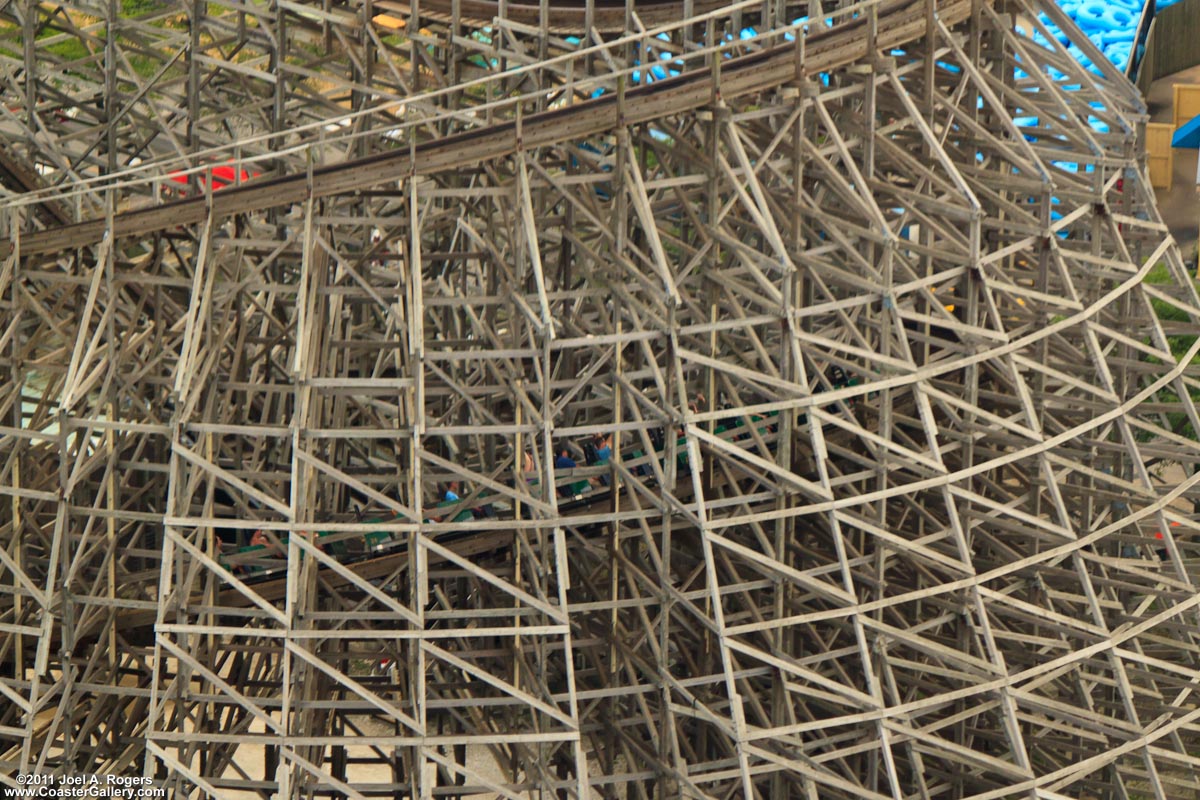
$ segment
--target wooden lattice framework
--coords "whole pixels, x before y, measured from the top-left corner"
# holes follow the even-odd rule
[[[1058,9],[1029,0],[687,3],[517,6],[480,0],[56,3],[0,2],[0,182],[0,781],[26,772],[146,774],[179,797],[1185,798],[1200,795],[1196,563],[1195,333],[1200,303],[1152,201],[1142,151],[1146,113],[1134,89],[1112,68],[1087,73],[1062,43],[1029,35],[1043,12],[1071,31]],[[614,457],[605,464],[555,471],[553,446],[610,433]],[[439,509],[437,486],[460,480],[461,502]],[[386,549],[352,564],[345,552],[386,539]],[[271,547],[231,557],[256,531]],[[578,501],[552,489],[591,484]]]

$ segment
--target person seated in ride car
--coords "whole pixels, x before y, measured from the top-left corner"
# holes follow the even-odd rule
[[[560,445],[556,452],[554,464],[555,469],[572,469],[577,467],[577,463],[571,456],[568,448],[564,445]]]
[[[595,465],[602,465],[606,464],[611,460],[613,452],[612,447],[612,438],[611,434],[605,433],[597,433],[593,438],[593,445],[595,456]],[[594,486],[605,486],[609,485],[609,475],[600,475],[588,481]]]
[[[612,456],[612,434],[598,433],[594,437],[594,442],[596,451],[597,463],[602,464],[610,460]]]
[[[560,444],[556,451],[554,462],[554,470],[573,469],[578,466],[576,461],[572,458],[568,449],[565,445]],[[558,494],[561,496],[570,496],[573,492],[574,483],[569,483],[558,487]]]

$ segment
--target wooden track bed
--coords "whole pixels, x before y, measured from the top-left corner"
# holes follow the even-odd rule
[[[525,117],[519,133],[514,121],[418,145],[413,153],[396,151],[316,169],[310,174],[293,174],[228,188],[210,197],[214,219],[315,198],[360,191],[416,175],[434,174],[506,156],[519,150],[581,140],[617,128],[696,110],[712,103],[718,91],[712,73],[695,71],[626,92],[623,105],[612,95]],[[719,95],[726,98],[758,92],[795,81],[798,77],[852,64],[869,56],[866,18],[862,17],[806,38],[803,62],[795,45],[782,45],[725,62],[720,71]],[[209,212],[207,199],[201,196],[113,216],[112,238],[135,237],[203,222]],[[883,52],[920,38],[926,31],[926,4],[896,0],[880,5],[875,48]],[[100,241],[106,232],[106,220],[100,219],[30,233],[19,240],[22,255],[46,254],[87,246]],[[965,21],[973,11],[970,0],[954,0],[938,8],[938,20],[949,26]],[[1,239],[0,258],[12,253],[12,241]]]

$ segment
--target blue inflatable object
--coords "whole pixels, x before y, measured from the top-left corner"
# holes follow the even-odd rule
[[[1104,56],[1120,69],[1124,70],[1129,61],[1132,49],[1130,45],[1126,44],[1114,45],[1104,51]]]
[[[1110,30],[1126,30],[1136,23],[1134,16],[1128,9],[1114,5],[1110,5],[1103,14],[1101,20],[1102,24],[1108,25]]]
[[[1105,55],[1106,59],[1124,69],[1134,53],[1141,50],[1135,41],[1137,27],[1142,11],[1144,0],[1065,0],[1060,5],[1061,9],[1073,18],[1084,34]],[[1089,60],[1077,46],[1065,41],[1072,57],[1092,73],[1100,73],[1100,68]],[[1052,36],[1063,41],[1058,30],[1046,25]],[[1160,9],[1178,0],[1162,0],[1156,4]],[[1045,46],[1046,39],[1035,34],[1034,41]],[[1051,78],[1057,79],[1051,69]]]
[[[1068,52],[1072,58],[1086,68],[1091,66],[1092,64],[1091,60],[1086,56],[1080,48],[1074,45],[1070,45],[1068,48]]]
[[[1132,43],[1134,36],[1134,31],[1131,27],[1127,29],[1107,31],[1100,34],[1099,37],[1105,47],[1121,42],[1127,42]]]
[[[1100,28],[1107,30],[1111,29],[1110,25],[1102,25],[1103,18],[1109,7],[1107,3],[1096,0],[1085,0],[1077,9],[1075,17],[1076,21],[1085,31]]]
[[[791,21],[791,25],[796,26],[802,26],[801,29],[804,33],[807,33],[809,27],[806,23],[808,22],[808,15],[804,16],[798,17]],[[785,40],[790,41],[794,41],[795,37],[793,33],[785,33]]]
[[[1135,42],[1136,32],[1144,0],[1061,0],[1059,7],[1107,59],[1123,70],[1134,55],[1142,52],[1143,46]],[[1044,47],[1051,47],[1051,40],[1062,45],[1077,63],[1096,74],[1102,72],[1075,42],[1046,13],[1039,13],[1037,18],[1043,28],[1032,32],[1033,42]],[[646,66],[631,73],[632,83],[650,83],[680,74],[683,64],[674,53],[656,48],[644,48]],[[759,35],[755,28],[746,27],[734,34],[726,33],[721,38],[724,43],[753,40]],[[1063,84],[1071,78],[1053,67],[1045,70],[1052,81]],[[1108,125],[1095,117],[1089,117],[1088,122],[1096,130],[1103,133],[1108,131]],[[1039,121],[1033,117],[1019,117],[1016,123],[1022,127],[1036,127]],[[953,74],[961,73],[961,68],[954,64],[937,62],[938,68]],[[792,24],[807,32],[809,17],[804,16],[793,19]],[[1028,82],[1029,74],[1017,67],[1014,71],[1014,79]],[[564,41],[571,46],[583,46],[582,39],[569,35]],[[1179,0],[1157,0],[1156,7],[1161,10],[1174,4]],[[672,41],[667,33],[660,33],[654,38],[665,43]],[[1079,166],[1063,162],[1059,168],[1077,171]],[[828,73],[820,73],[820,80],[828,87],[830,79]],[[1061,87],[1067,91],[1079,89],[1078,82]],[[892,56],[906,56],[904,49],[892,49]],[[601,97],[606,91],[596,88],[591,97]],[[783,35],[787,41],[795,41],[795,34],[788,32]],[[1017,33],[1026,34],[1025,26],[1017,25]],[[733,53],[725,52],[723,58],[733,58]],[[828,19],[825,24],[832,25],[833,19]],[[1013,56],[1019,64],[1021,58]]]
[[[1070,38],[1068,34],[1060,29],[1052,23],[1050,23],[1045,26],[1051,37],[1063,45],[1066,46],[1070,45]]]

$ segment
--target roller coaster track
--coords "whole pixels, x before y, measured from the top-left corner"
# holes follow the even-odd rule
[[[434,536],[438,543],[457,555],[465,557],[508,548],[513,544],[512,531],[471,530],[462,532],[451,531]],[[376,580],[392,575],[409,560],[407,547],[401,546],[375,556],[342,564],[359,578],[366,580]],[[611,504],[611,492],[602,491],[576,504],[564,518],[569,524],[588,525],[603,519],[603,513],[596,513]],[[127,631],[156,624],[155,610],[125,610],[115,616],[117,630]],[[255,594],[270,603],[286,596],[287,576],[257,581],[251,584]],[[219,603],[221,607],[243,607],[251,605],[250,600],[236,588],[225,588],[220,591]],[[680,477],[673,494],[677,500],[686,501],[693,497],[693,484],[690,474]],[[341,587],[351,583],[347,578],[322,565],[320,569],[322,581],[332,587]],[[832,432],[826,440],[844,447],[852,447],[855,439],[846,430]],[[907,415],[915,413],[915,404],[909,399],[894,407],[894,414]],[[76,631],[77,638],[87,639],[96,634],[96,629]],[[434,552],[428,556],[433,563],[445,560]],[[203,599],[196,597],[193,602],[201,603]],[[719,480],[716,489],[724,483]]]
[[[1200,349],[1174,335],[1200,325],[1200,299],[1155,207],[1139,149],[1142,102],[1115,70],[1089,77],[1063,42],[1036,35],[1041,2],[870,0],[839,4],[582,0],[395,0],[317,4],[199,4],[191,28],[152,15],[76,24],[39,6],[25,64],[71,65],[67,39],[91,48],[82,69],[97,91],[65,95],[52,67],[7,106],[11,145],[0,247],[0,409],[7,409],[0,477],[0,784],[27,773],[152,775],[168,796],[593,796],[879,800],[904,796],[1187,797],[1200,782],[1197,764],[1196,534],[1197,453],[1181,426],[1200,430],[1189,364]],[[559,470],[556,452],[597,431],[612,436],[612,466]],[[108,86],[144,88],[139,104],[109,128],[92,98]],[[216,192],[192,194],[240,162],[263,173]],[[139,81],[112,49],[162,63],[158,80]],[[1143,278],[1162,267],[1180,296]],[[1184,477],[1148,472],[1170,458]]]
[[[511,547],[513,540],[512,531],[479,531],[438,538],[438,543],[462,558]],[[359,578],[370,581],[391,576],[409,560],[407,547],[401,547],[379,555],[343,565]],[[134,610],[121,612],[116,618],[117,630],[128,631],[153,625],[156,621],[156,612],[152,610]],[[277,601],[285,597],[288,579],[284,576],[251,584],[255,594],[269,602]],[[247,597],[236,589],[226,588],[220,591],[219,605],[227,608],[246,607],[252,604]],[[321,566],[322,582],[336,588],[347,586],[351,582],[328,567]],[[599,507],[607,506],[610,501],[609,493],[576,509],[583,515]],[[684,479],[680,488],[685,498],[690,492],[690,479]],[[78,631],[78,638],[86,640],[98,631]],[[430,563],[440,563],[446,559],[432,553],[428,556]]]
[[[700,70],[627,90],[622,101],[612,94],[527,117],[519,124],[509,121],[418,145],[412,150],[395,151],[334,165],[232,187],[207,197],[201,196],[114,215],[112,219],[112,238],[141,236],[204,221],[210,209],[215,219],[260,209],[361,190],[415,175],[429,175],[504,156],[523,148],[533,148],[597,135],[622,125],[637,124],[702,108],[718,97],[728,98],[758,92],[868,57],[867,18],[862,16],[805,38],[802,56],[798,44],[781,45],[720,63],[719,79],[711,72]],[[924,1],[892,0],[879,5],[875,49],[883,51],[902,46],[925,35],[927,9]],[[20,237],[20,255],[48,254],[94,244],[106,234],[106,221],[99,219],[42,230]],[[401,549],[345,566],[367,580],[389,575],[407,559],[407,550]],[[465,556],[499,548],[511,543],[511,534],[482,532],[445,543],[448,548]],[[973,10],[971,0],[956,0],[938,7],[937,17],[949,25],[965,20]],[[117,627],[123,631],[155,624],[155,611],[130,610],[118,615]],[[277,579],[255,584],[255,591],[267,601],[283,596],[286,580]],[[225,589],[220,604],[226,606],[249,603],[236,589]],[[0,238],[0,255],[11,254],[12,241]],[[345,580],[324,568],[333,583]],[[606,497],[583,507],[584,513]]]
[[[34,171],[6,145],[0,144],[0,185],[19,188],[23,192],[32,192],[45,191],[46,187]],[[48,222],[53,225],[69,225],[71,217],[67,210],[53,198],[47,197],[39,202],[37,206],[41,211]]]
[[[204,221],[210,210],[215,220],[254,210],[357,191],[417,175],[428,175],[506,156],[517,151],[581,139],[620,127],[693,111],[713,103],[718,97],[729,98],[765,90],[869,57],[868,16],[860,16],[827,30],[807,35],[801,43],[779,45],[721,63],[718,71],[697,70],[626,91],[622,100],[612,94],[526,117],[520,124],[510,121],[416,145],[412,150],[398,150],[351,161],[229,188],[209,198],[201,196],[118,214],[112,218],[112,238],[136,237]],[[928,9],[925,1],[892,0],[877,6],[875,50],[885,52],[920,38],[926,33]],[[20,237],[21,255],[45,254],[87,246],[100,241],[108,229],[104,218],[46,229]],[[953,0],[937,7],[937,18],[948,26],[968,19],[974,6],[970,0]],[[1,239],[0,258],[12,253],[12,241]]]
[[[466,0],[458,4],[458,19],[461,24],[481,28],[490,26],[497,17],[522,24],[542,28],[552,33],[565,33],[585,34],[590,28],[602,33],[626,31],[626,4],[619,2],[593,4],[591,24],[584,4],[560,1],[547,6],[546,19],[542,20],[542,8],[537,4],[507,3],[502,12],[498,3],[487,0]],[[665,2],[637,4],[637,16],[644,26],[654,26],[718,9],[728,4],[719,0],[699,0],[693,3],[690,11],[680,0],[669,0]],[[419,9],[423,18],[452,22],[455,13],[450,2],[422,2]],[[397,16],[411,14],[411,3],[385,0],[374,4],[375,8]]]

